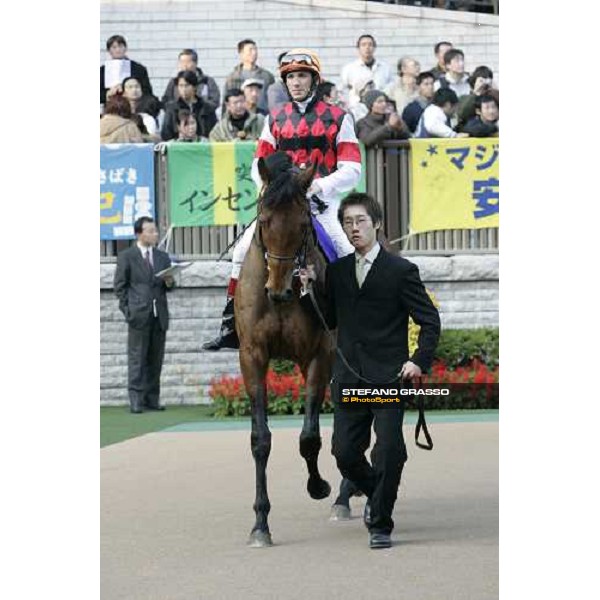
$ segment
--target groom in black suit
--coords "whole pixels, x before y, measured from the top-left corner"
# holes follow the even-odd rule
[[[371,548],[390,548],[393,525],[392,514],[402,471],[407,455],[402,430],[404,406],[379,408],[366,404],[340,408],[339,383],[360,388],[374,387],[369,381],[396,387],[400,379],[409,382],[430,368],[440,333],[439,315],[421,282],[417,266],[405,259],[387,252],[377,241],[377,231],[383,222],[380,205],[368,194],[352,193],[341,202],[337,217],[356,252],[327,265],[324,303],[326,320],[330,328],[338,328],[337,343],[351,369],[336,354],[331,387],[334,409],[334,427],[332,451],[342,475],[356,484],[369,497],[370,519],[365,519],[369,529]],[[408,315],[421,327],[416,351],[411,358],[408,353]],[[310,266],[300,274],[305,293],[315,278],[314,270]],[[371,466],[364,455],[370,444],[372,424],[376,437]]]
[[[114,289],[119,301],[119,306],[128,324],[128,387],[131,413],[141,413],[144,409],[153,410],[165,410],[159,403],[160,381],[169,317],[166,291],[173,286],[173,277],[158,277],[154,274],[171,266],[169,255],[155,247],[158,240],[158,232],[154,220],[149,217],[140,217],[133,226],[138,242],[119,254],[114,281]]]

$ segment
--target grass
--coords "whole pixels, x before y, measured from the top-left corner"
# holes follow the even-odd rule
[[[183,423],[212,421],[249,422],[249,417],[224,417],[218,418],[213,416],[214,407],[203,405],[169,405],[164,413],[151,411],[140,414],[130,414],[128,406],[110,407],[100,407],[100,428],[101,448],[106,446],[149,433],[163,430]],[[497,410],[458,409],[450,411],[427,411],[427,417],[429,421],[434,422],[464,415],[482,416],[488,414],[498,414]],[[280,415],[269,415],[269,421],[296,419],[300,422],[304,416]],[[417,414],[412,411],[407,411],[406,415]],[[326,417],[331,418],[332,414]]]
[[[158,431],[182,423],[212,420],[213,407],[201,405],[195,406],[168,406],[164,412],[149,411],[141,414],[130,414],[128,406],[110,407],[101,407],[100,412],[100,439],[102,447],[152,432]]]

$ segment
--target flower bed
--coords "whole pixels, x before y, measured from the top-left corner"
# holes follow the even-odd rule
[[[497,386],[499,379],[499,367],[489,367],[479,360],[474,359],[468,365],[451,368],[442,360],[435,361],[430,373],[422,378],[424,384],[451,384],[452,393],[448,396],[428,396],[425,401],[425,407],[429,410],[451,409],[498,408]],[[267,409],[269,415],[295,415],[304,413],[305,390],[304,379],[299,369],[295,364],[291,372],[276,372],[277,367],[269,369],[267,376]],[[250,415],[250,402],[241,376],[232,377],[224,376],[212,380],[209,393],[215,408],[215,416],[243,416]],[[331,413],[333,409],[328,387],[322,407],[322,413]]]

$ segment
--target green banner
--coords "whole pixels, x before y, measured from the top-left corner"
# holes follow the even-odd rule
[[[179,143],[169,145],[167,152],[168,186],[171,226],[198,226],[244,224],[251,222],[256,215],[257,193],[256,187],[250,175],[252,162],[257,142],[225,142],[223,143]]]
[[[246,224],[252,221],[256,215],[257,197],[257,189],[251,177],[251,168],[257,142],[216,142],[214,143],[176,143],[168,145],[167,156],[169,210],[170,225],[177,227]],[[366,173],[365,150],[361,143],[362,173],[360,181],[356,189],[364,192],[366,188]]]

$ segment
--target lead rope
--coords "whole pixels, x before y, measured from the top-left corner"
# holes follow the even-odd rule
[[[383,385],[396,384],[400,378],[396,377],[386,382],[376,382],[364,377],[358,373],[350,366],[329,329],[317,302],[311,286],[308,292],[312,305],[326,333],[329,337],[331,343],[335,345],[336,352],[345,367],[356,377],[360,380],[370,384]],[[418,414],[417,422],[415,430],[415,444],[420,448],[431,451],[433,448],[433,442],[426,423],[424,403],[422,396],[419,396],[416,402],[417,406]],[[426,440],[426,443],[419,442],[419,436],[422,430]],[[404,387],[404,382],[400,379],[400,386]],[[421,377],[419,381],[421,384]]]

